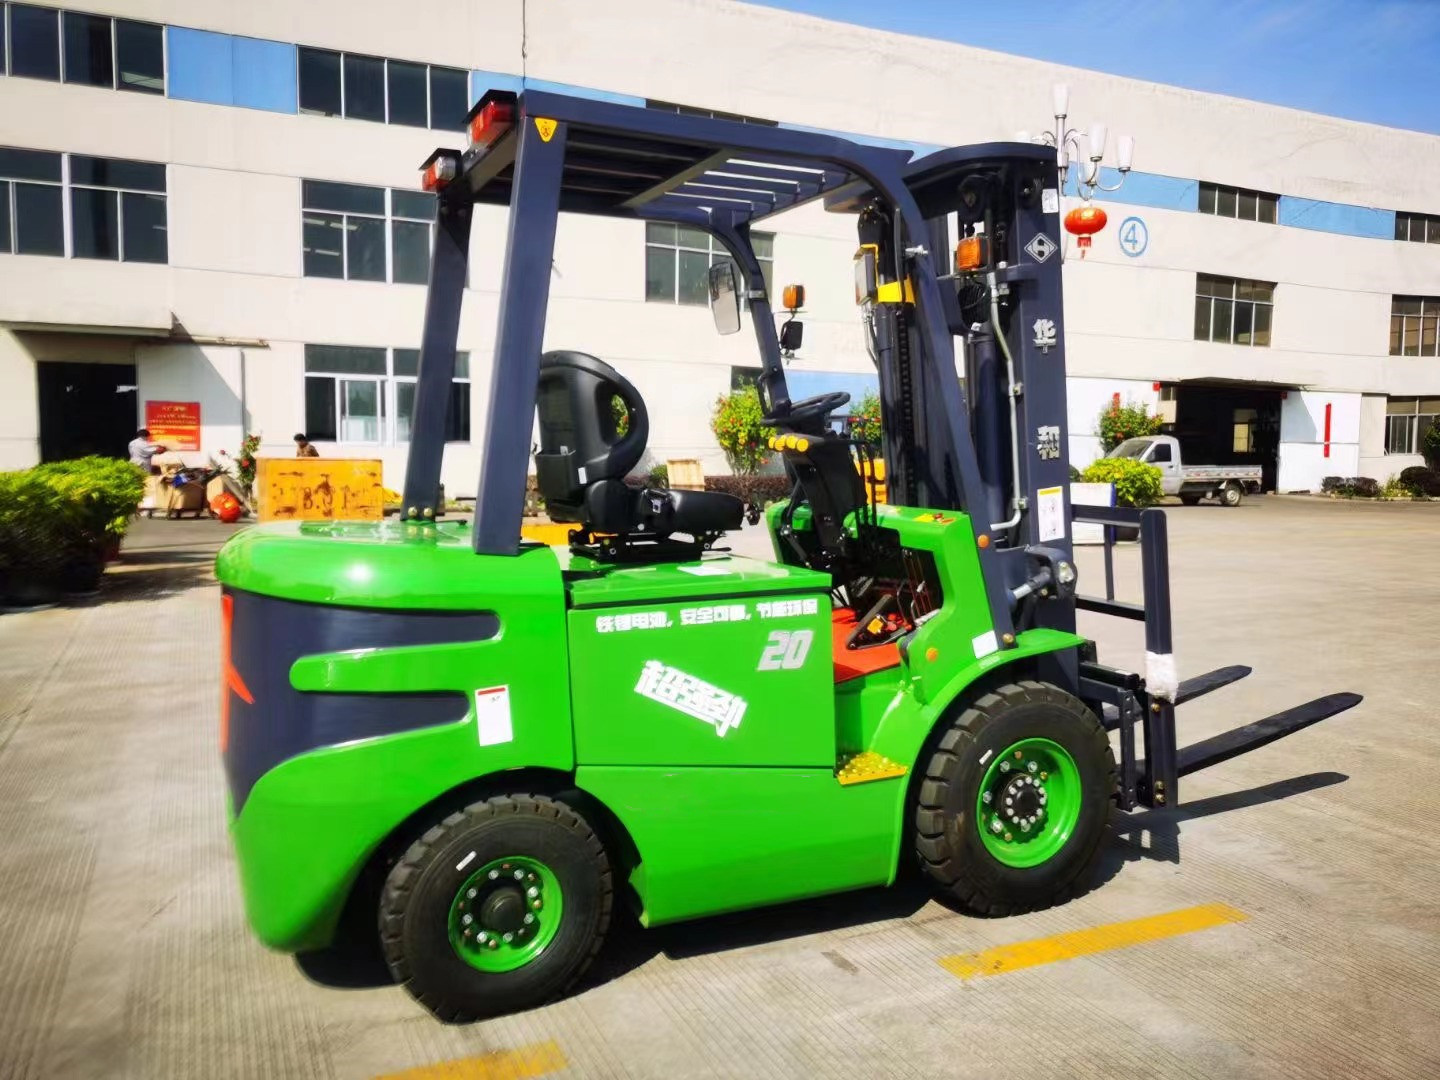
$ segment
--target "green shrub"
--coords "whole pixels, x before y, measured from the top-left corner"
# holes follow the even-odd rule
[[[669,489],[668,464],[660,463],[653,466],[646,474],[646,486],[655,489]]]
[[[1108,453],[1127,439],[1159,434],[1163,421],[1160,417],[1149,413],[1148,406],[1143,403],[1113,401],[1102,409],[1097,419],[1096,433],[1100,437],[1104,452]]]
[[[33,470],[0,473],[0,581],[9,586],[18,582],[55,583],[68,560],[85,547],[80,541],[84,531],[82,507]]]
[[[1422,452],[1425,459],[1430,466],[1435,469],[1440,469],[1440,419],[1436,419],[1424,434],[1422,441]]]
[[[1071,465],[1069,467],[1069,478],[1071,482],[1081,482],[1082,478],[1081,472],[1075,466]]]
[[[751,385],[717,397],[711,420],[712,430],[733,472],[738,476],[753,476],[769,458],[767,443],[768,431],[762,425],[763,416],[757,390]]]
[[[857,441],[878,448],[882,445],[882,426],[880,401],[876,392],[867,392],[850,412],[850,436]]]
[[[101,549],[119,541],[127,531],[145,491],[145,475],[141,469],[127,461],[106,457],[91,456],[38,466],[30,472],[79,504],[90,542]]]
[[[705,489],[735,495],[748,505],[762,508],[770,502],[786,498],[791,494],[791,483],[785,475],[751,475],[747,476],[705,476]]]
[[[1322,478],[1321,491],[1343,497],[1373,498],[1382,495],[1381,485],[1371,477],[1348,477],[1329,476]]]
[[[1159,502],[1163,495],[1161,480],[1162,474],[1160,468],[1129,458],[1101,458],[1090,465],[1082,475],[1082,481],[1090,483],[1109,483],[1114,485],[1117,504],[1139,508],[1149,506]]]
[[[1398,480],[1413,496],[1440,497],[1440,474],[1437,470],[1422,466],[1414,466],[1404,469],[1399,475]]]
[[[1408,500],[1414,498],[1413,494],[1407,485],[1403,484],[1397,474],[1386,480],[1380,488],[1379,497],[1388,500]]]

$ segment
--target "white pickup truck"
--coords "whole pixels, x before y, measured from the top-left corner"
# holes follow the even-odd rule
[[[1112,458],[1133,458],[1161,469],[1163,492],[1167,495],[1178,496],[1185,505],[1195,505],[1208,496],[1216,496],[1223,506],[1238,506],[1244,494],[1260,492],[1263,469],[1259,466],[1228,465],[1224,466],[1186,465],[1182,462],[1180,445],[1173,436],[1155,435],[1125,440],[1105,456]]]

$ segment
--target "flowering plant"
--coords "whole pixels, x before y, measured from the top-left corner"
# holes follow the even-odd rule
[[[260,443],[259,434],[248,434],[243,438],[239,452],[234,459],[237,471],[237,479],[244,491],[248,494],[252,491],[256,473],[256,457]]]
[[[769,457],[765,430],[761,423],[763,416],[757,391],[754,386],[747,386],[717,397],[711,420],[712,430],[734,474],[743,476],[755,474]]]

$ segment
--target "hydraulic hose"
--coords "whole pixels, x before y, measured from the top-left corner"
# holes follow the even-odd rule
[[[1012,471],[1012,500],[1013,513],[1007,521],[990,524],[991,532],[1011,529],[1018,524],[1021,518],[1021,504],[1020,435],[1017,417],[1015,363],[1007,338],[1000,324],[997,281],[993,270],[986,274],[989,297],[990,314],[994,336],[1006,361],[1007,379],[1007,391],[1010,425]]]

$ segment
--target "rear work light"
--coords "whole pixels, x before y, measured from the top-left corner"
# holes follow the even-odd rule
[[[422,189],[428,192],[436,192],[443,188],[457,176],[457,163],[453,157],[445,156],[435,156],[423,170],[422,181]]]
[[[512,103],[500,101],[489,101],[470,118],[468,130],[471,143],[478,147],[489,147],[511,128],[514,118],[514,107]]]

